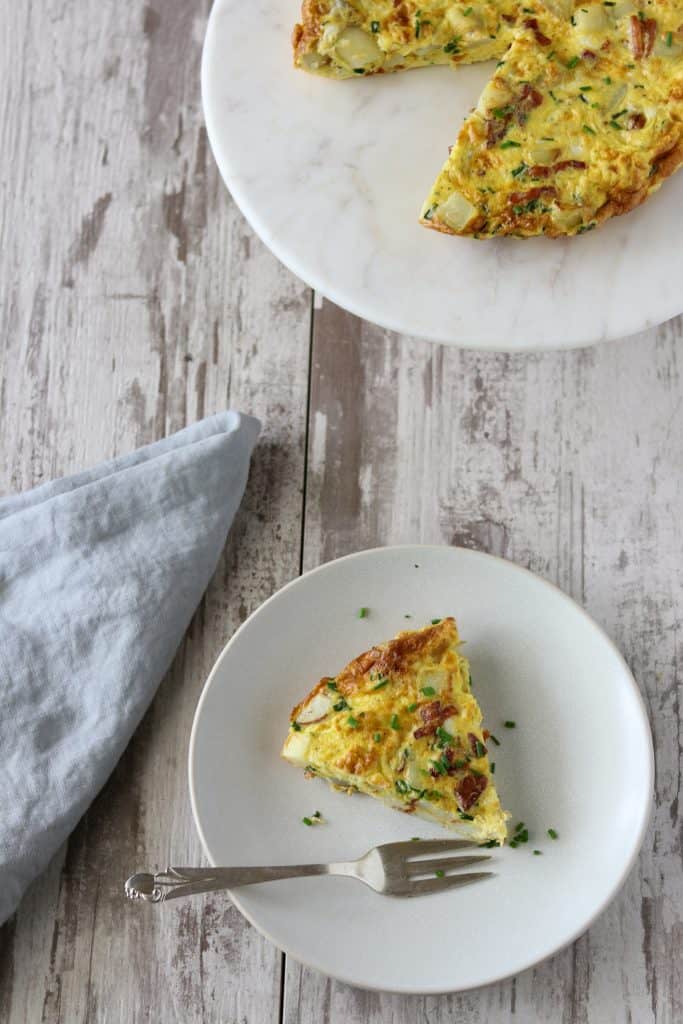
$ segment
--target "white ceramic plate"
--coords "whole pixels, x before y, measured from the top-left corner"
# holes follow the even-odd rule
[[[300,0],[215,0],[209,23],[202,65],[202,94],[209,137],[221,174],[248,221],[279,259],[309,284],[351,312],[394,330],[461,346],[497,349],[560,348],[628,335],[664,321],[683,310],[679,260],[683,172],[668,181],[644,207],[583,236],[568,240],[533,239],[480,241],[448,237],[418,226],[417,215],[463,117],[474,104],[493,67],[433,68],[345,82],[327,81],[292,69],[289,37],[300,7]]]
[[[244,865],[351,859],[379,843],[416,836],[445,836],[438,828],[387,808],[369,798],[339,794],[319,780],[311,780],[278,758],[291,709],[321,676],[333,674],[358,653],[402,630],[451,613],[457,617],[486,723],[502,742],[495,750],[496,778],[503,804],[530,829],[529,845],[493,851],[496,877],[456,891],[404,901],[380,896],[357,882],[342,878],[299,879],[237,889],[231,894],[238,907],[263,934],[300,961],[348,983],[381,990],[432,993],[479,986],[516,973],[552,954],[583,932],[614,895],[634,862],[648,821],[653,781],[653,752],[643,701],[625,663],[606,635],[572,600],[548,583],[509,562],[462,548],[408,546],[367,551],[332,562],[292,582],[259,608],[236,633],[216,663],[199,702],[190,742],[189,769],[193,811],[205,851],[212,864]],[[328,823],[313,828],[302,825],[302,816],[320,809]],[[371,609],[368,618],[357,618],[359,605]],[[548,827],[559,831],[556,842],[546,836]],[[503,720],[516,720],[516,729],[504,729]]]

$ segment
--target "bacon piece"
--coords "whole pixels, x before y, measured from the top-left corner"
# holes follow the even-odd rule
[[[627,130],[642,129],[646,123],[646,116],[641,112],[635,112],[628,115],[624,122],[624,126]]]
[[[569,168],[585,170],[588,164],[580,160],[568,159],[549,165],[534,165],[530,167],[528,173],[531,178],[536,178],[545,179],[554,174]]]
[[[657,23],[655,19],[645,19],[641,20],[637,15],[632,15],[629,20],[629,37],[630,45],[633,55],[637,59],[641,59],[649,55],[652,51],[656,39]]]
[[[435,734],[438,727],[442,725],[445,720],[452,715],[457,713],[457,708],[452,705],[442,706],[439,700],[435,700],[420,708],[419,714],[424,724],[423,726],[414,731],[413,735],[416,739]]]
[[[512,192],[507,200],[514,205],[526,203],[544,196],[549,198],[553,198],[557,196],[557,190],[551,186],[539,186],[523,192]]]
[[[516,122],[521,126],[525,124],[531,111],[541,105],[543,101],[543,97],[541,93],[528,83],[525,84],[515,105],[514,110]]]
[[[484,791],[487,785],[487,781],[486,776],[470,774],[464,776],[458,783],[455,788],[458,805],[463,812],[467,812],[476,802]]]
[[[491,148],[503,139],[509,126],[512,116],[511,112],[503,118],[489,119],[486,122],[486,142],[487,148]]]
[[[478,753],[478,746],[481,745],[484,749],[484,755],[487,751],[486,748],[476,735],[472,733],[468,733],[468,739],[470,747],[472,753],[475,757],[484,756]]]
[[[514,15],[503,14],[501,18],[509,24],[515,24],[515,20],[516,20]]]
[[[523,21],[523,26],[533,31],[536,40],[541,46],[550,45],[551,39],[544,35],[539,28],[538,21],[536,18],[528,18]]]
[[[581,56],[584,60],[593,61],[597,59],[597,56],[594,51],[590,50],[591,49],[587,49],[582,52]]]

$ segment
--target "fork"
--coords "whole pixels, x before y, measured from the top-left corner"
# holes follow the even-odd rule
[[[136,873],[125,882],[124,893],[128,899],[157,903],[183,896],[234,888],[245,885],[298,877],[322,875],[340,875],[356,878],[377,892],[391,896],[410,897],[434,893],[470,884],[491,876],[491,871],[454,874],[450,872],[490,860],[490,855],[446,856],[456,851],[472,848],[476,845],[467,840],[444,839],[397,842],[374,847],[358,860],[332,863],[258,867],[170,868],[159,874]]]

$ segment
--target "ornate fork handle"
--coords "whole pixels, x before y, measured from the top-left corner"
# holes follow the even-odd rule
[[[155,874],[139,873],[132,876],[125,882],[124,891],[128,899],[157,903],[178,897],[234,888],[239,886],[274,880],[316,875],[339,874],[351,874],[355,865],[343,863],[333,864],[313,864],[264,867],[200,868],[168,867],[165,872]]]

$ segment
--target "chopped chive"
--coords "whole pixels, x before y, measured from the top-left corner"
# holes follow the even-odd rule
[[[506,140],[500,144],[500,149],[519,148],[521,144],[515,141],[511,140]]]
[[[495,762],[491,762],[490,766],[491,774],[495,774],[495,766],[496,768]]]
[[[622,130],[622,126],[615,120],[613,118],[610,122],[610,126],[617,130]]]
[[[418,703],[413,703],[407,706],[408,713],[409,712],[413,712],[418,707]]]
[[[514,839],[519,843],[526,843],[529,838],[529,834],[527,829],[523,829],[515,834]]]
[[[537,849],[533,850],[533,855],[537,856],[540,855],[541,855],[541,851]]]
[[[316,810],[313,815],[313,818],[320,819],[322,816],[320,811]]]
[[[555,95],[551,89],[549,89],[549,94],[556,104],[560,102]]]
[[[480,758],[486,755],[486,748],[482,742],[476,739],[475,746],[475,752],[476,756]]]
[[[589,135],[595,136],[596,134],[595,130],[589,126],[585,124],[583,125],[582,126],[582,130],[586,133],[591,134]]]
[[[455,737],[453,736],[440,726],[436,730],[436,734],[438,738],[442,743],[446,745],[450,744],[454,742]]]
[[[491,839],[483,843],[479,844],[480,847],[490,849],[498,847],[500,845],[498,841],[494,839]]]
[[[435,877],[440,878],[444,877],[445,873],[443,869],[437,869],[435,872]]]
[[[492,112],[496,119],[504,119],[508,114],[512,113],[513,108],[509,105],[497,108],[493,108]]]
[[[338,702],[333,705],[333,710],[339,712],[345,710],[350,710],[350,707],[343,696]]]
[[[292,730],[296,732],[301,731],[301,726],[298,722],[294,721],[293,720],[290,724]]]
[[[556,141],[555,138],[551,137],[541,137],[541,140],[544,141],[548,142],[552,142]]]
[[[372,21],[371,24],[371,30],[374,34],[375,33],[379,32],[380,25],[378,21]]]
[[[443,619],[437,618],[431,620],[431,624],[434,625],[439,624],[442,620]]]
[[[583,92],[592,91],[592,86],[588,85],[580,87],[580,91]]]
[[[392,714],[390,722],[390,725],[393,730],[399,730],[400,727],[398,717],[396,714]]]
[[[672,46],[672,40],[673,36],[671,31],[667,31],[665,39],[667,48]]]
[[[472,13],[473,7],[469,6],[462,12],[464,16],[468,16]]]
[[[426,686],[421,688],[420,692],[426,696],[434,696],[436,692],[435,688],[431,686]]]
[[[404,618],[408,619],[412,617],[412,615],[407,613],[404,616]]]
[[[351,715],[349,715],[347,719],[347,723],[351,728],[355,728],[359,725],[358,720]]]
[[[382,738],[382,734],[379,732],[375,732],[373,735],[373,739],[376,743],[380,742]]]
[[[468,759],[462,760],[464,759],[458,759],[453,762],[453,767],[457,769],[461,769],[466,767],[468,763]],[[473,770],[473,774],[476,774]]]
[[[521,830],[525,827],[525,823],[523,822],[519,822],[515,828],[514,832],[517,832]]]
[[[548,836],[552,839],[554,840],[558,839],[559,835],[557,831],[553,828],[549,828],[547,831]]]
[[[312,826],[313,825],[313,821],[308,817],[303,817],[302,820],[303,823],[308,826]]]
[[[516,722],[512,720],[508,720],[504,722],[504,726],[505,728],[512,729],[516,727]]]
[[[511,171],[512,176],[516,178],[523,174],[527,169],[527,165],[522,161],[518,166]]]
[[[579,100],[583,102],[587,105],[588,103],[588,101],[583,94],[582,94],[578,96]]]
[[[612,80],[610,76],[606,76],[602,79],[604,83],[609,85],[612,84]]]
[[[572,69],[578,65],[580,58],[577,56],[573,56],[566,64],[567,69]]]
[[[335,680],[333,679],[328,679],[327,682],[327,686],[330,690],[337,691],[337,685]]]
[[[366,607],[361,607],[358,612],[358,618],[364,618],[368,616],[368,608]]]
[[[395,788],[401,795],[405,795],[409,793],[410,787],[407,782],[403,779],[397,779],[395,782]]]
[[[364,74],[364,68],[354,68],[353,71],[356,74]]]
[[[627,111],[627,107],[612,115],[615,120],[619,118],[624,115]]]
[[[489,737],[494,743],[495,745],[500,746],[501,744],[500,742],[495,735],[491,734],[490,733]]]
[[[516,840],[512,839],[509,844],[511,848],[517,848],[518,844],[516,841]]]
[[[459,54],[459,48],[458,46],[460,37],[455,36],[443,47],[444,51],[448,54]]]
[[[389,677],[384,677],[373,687],[373,691],[375,691],[383,688],[387,685],[389,681]]]
[[[414,836],[413,838],[412,836],[410,841],[415,842],[420,841],[420,839],[421,837]]]
[[[458,815],[461,820],[472,821],[474,820],[474,817],[462,811],[458,811]]]

